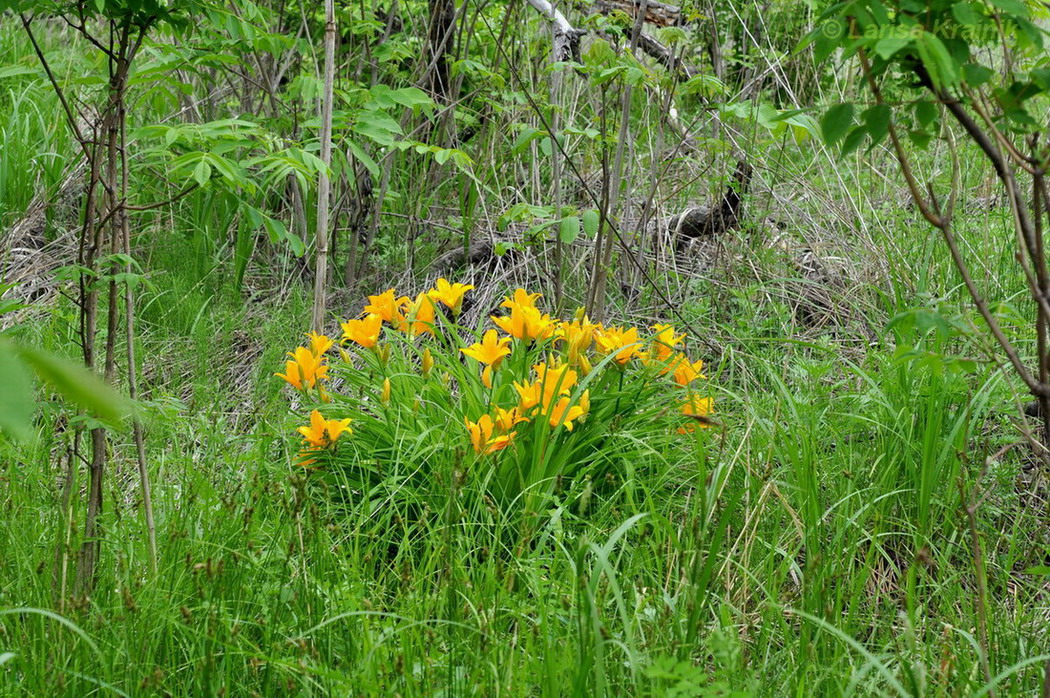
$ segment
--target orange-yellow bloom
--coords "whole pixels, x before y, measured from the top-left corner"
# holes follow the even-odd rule
[[[555,328],[555,321],[547,314],[543,314],[534,307],[519,305],[512,305],[510,315],[501,317],[492,316],[492,320],[498,327],[511,336],[526,341],[545,339],[551,336]]]
[[[544,413],[549,411],[552,403],[556,397],[568,396],[578,380],[578,374],[566,364],[558,366],[550,366],[546,364],[538,364],[533,367],[538,377],[534,382],[527,384],[514,383],[514,387],[519,395],[519,410],[523,413],[528,411],[539,405]]]
[[[453,311],[453,313],[458,313],[465,295],[469,290],[475,289],[473,285],[458,283],[451,284],[444,278],[439,278],[436,283],[434,288],[428,292],[428,296],[433,300],[441,302]]]
[[[703,366],[703,361],[699,360],[692,362],[683,354],[679,354],[674,357],[671,363],[673,367],[673,378],[678,385],[685,387],[698,378],[707,378],[702,372]]]
[[[298,427],[298,432],[304,436],[303,443],[305,447],[299,454],[301,458],[308,458],[311,453],[324,449],[332,445],[344,433],[351,434],[352,430],[349,426],[351,419],[333,420],[326,420],[318,410],[313,410],[310,417],[310,426]],[[299,463],[304,466],[312,464],[316,459],[310,458]]]
[[[549,424],[553,428],[563,425],[570,431],[574,429],[573,421],[587,414],[589,410],[589,391],[585,390],[577,404],[569,407],[570,401],[570,397],[562,397],[551,407],[549,418]]]
[[[489,329],[484,333],[482,341],[460,350],[465,355],[478,361],[483,364],[494,367],[498,367],[502,360],[511,353],[510,344],[510,338],[499,338],[497,330]]]
[[[500,307],[508,308],[512,309],[517,306],[520,307],[530,307],[535,308],[536,300],[543,296],[539,293],[530,293],[519,287],[510,298],[506,296]]]
[[[504,409],[496,407],[495,414],[494,423],[497,429],[504,432],[510,432],[516,424],[529,421],[528,419],[520,414],[518,408]]]
[[[509,446],[516,432],[512,432],[505,434],[498,434],[495,423],[490,415],[486,414],[481,416],[477,422],[473,422],[465,417],[464,421],[470,436],[472,444],[476,453],[487,455],[503,449]]]
[[[713,402],[711,398],[707,398],[696,395],[691,395],[687,401],[681,406],[680,411],[684,415],[692,419],[688,422],[677,429],[678,433],[684,434],[693,431],[699,423],[700,428],[708,428],[711,422],[708,418],[713,411]]]
[[[310,340],[310,348],[314,355],[318,357],[323,355],[334,345],[334,341],[325,335],[310,332],[305,334]]]
[[[665,361],[670,358],[675,348],[683,342],[685,335],[676,335],[673,326],[668,324],[656,324],[651,328],[656,331],[653,337],[653,343],[652,356],[661,361]]]
[[[595,331],[595,342],[598,350],[603,354],[615,354],[614,361],[622,367],[633,357],[640,355],[639,335],[637,328],[630,328],[626,330],[616,327],[610,327]]]
[[[410,301],[406,296],[396,297],[395,290],[392,288],[381,294],[368,296],[369,303],[364,307],[364,312],[377,315],[384,321],[396,327],[400,327],[404,323],[403,308]]]
[[[317,385],[319,380],[327,378],[328,367],[324,362],[324,357],[315,355],[311,350],[305,347],[298,347],[295,351],[288,354],[293,359],[286,362],[285,374],[277,373],[275,375],[282,378],[299,390],[311,388]]]
[[[413,302],[407,306],[405,316],[407,321],[404,328],[412,338],[423,333],[434,334],[434,326],[436,311],[433,300],[425,293],[420,293]]]
[[[560,322],[554,336],[565,343],[568,362],[572,365],[580,368],[585,374],[590,372],[591,364],[586,354],[593,342],[596,331],[600,329],[600,325],[591,323],[587,317],[583,316],[571,322]]]
[[[376,346],[382,329],[383,318],[379,314],[371,313],[362,319],[353,319],[340,324],[343,330],[343,341],[352,341],[365,348],[372,348]]]

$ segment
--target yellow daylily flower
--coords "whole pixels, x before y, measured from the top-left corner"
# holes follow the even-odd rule
[[[524,341],[529,341],[548,338],[553,334],[555,327],[555,321],[547,314],[543,314],[534,307],[519,305],[513,305],[509,316],[491,316],[492,322],[509,335]]]
[[[550,366],[546,364],[537,364],[534,368],[538,377],[534,382],[527,384],[514,383],[514,387],[519,395],[519,411],[524,413],[539,405],[546,414],[556,397],[569,395],[576,384],[579,375],[566,364],[558,366]]]
[[[678,385],[685,387],[698,378],[707,378],[702,372],[703,366],[703,361],[699,360],[692,362],[683,354],[679,354],[672,360],[673,372],[673,378]]]
[[[570,351],[575,351],[579,352],[587,350],[593,342],[595,332],[600,326],[591,322],[584,316],[580,319],[569,322],[564,321],[559,324],[555,333],[556,338],[565,342]]]
[[[473,422],[465,417],[464,422],[469,433],[475,452],[479,454],[486,455],[499,451],[509,446],[516,432],[512,432],[505,434],[497,434],[496,425],[491,416],[486,414],[481,416],[477,422]]]
[[[680,411],[683,415],[691,418],[691,420],[677,429],[678,433],[683,434],[694,431],[697,425],[703,428],[708,428],[711,424],[709,416],[713,411],[713,399],[702,397],[698,395],[691,395],[687,401],[681,406]]]
[[[652,356],[659,361],[665,361],[670,358],[677,346],[681,344],[685,338],[685,334],[676,335],[673,325],[668,324],[656,324],[651,328],[656,331],[653,340]]]
[[[497,331],[493,329],[489,329],[484,333],[482,341],[460,350],[465,355],[493,368],[498,367],[502,360],[511,353],[510,344],[510,338],[499,338]]]
[[[451,284],[444,278],[439,278],[436,283],[434,288],[428,292],[428,296],[432,299],[442,303],[452,310],[454,314],[458,314],[464,297],[467,292],[475,288],[473,285],[458,283]]]
[[[590,322],[586,315],[582,315],[581,317],[571,322],[561,322],[555,332],[555,337],[566,344],[568,362],[572,365],[580,368],[585,375],[591,371],[591,365],[586,353],[593,343],[595,333],[601,326]]]
[[[515,407],[508,410],[496,406],[495,411],[494,425],[501,431],[508,432],[512,430],[516,424],[523,422],[528,422],[528,419],[520,414],[519,410]]]
[[[549,418],[549,423],[552,428],[564,425],[570,432],[574,429],[573,421],[586,415],[589,410],[589,391],[585,390],[577,404],[570,407],[570,397],[562,397],[551,407]]]
[[[309,457],[312,453],[330,447],[343,433],[352,434],[352,430],[349,426],[351,419],[333,420],[326,420],[320,412],[316,409],[311,412],[309,426],[298,427],[298,432],[303,435],[305,448],[299,454],[300,458],[309,458],[300,462],[300,465],[306,466],[311,464],[317,460]]]
[[[383,319],[379,314],[371,313],[362,319],[353,319],[340,324],[343,330],[343,341],[351,341],[365,348],[374,348],[378,342],[382,327]]]
[[[610,327],[595,331],[595,342],[598,350],[603,354],[615,354],[614,360],[621,368],[632,358],[641,354],[639,342],[640,340],[637,328],[630,328],[626,330],[616,327]]]
[[[325,335],[311,332],[305,334],[310,340],[310,348],[314,355],[318,357],[323,355],[334,345],[334,341]]]
[[[288,354],[293,359],[286,362],[285,374],[277,373],[275,375],[285,380],[299,390],[315,387],[319,381],[327,378],[328,367],[324,362],[324,357],[315,355],[311,350],[305,347],[298,347],[295,351]]]
[[[294,361],[286,361],[285,373],[275,373],[274,375],[283,379],[293,386],[297,390],[303,390],[302,378],[298,363]]]
[[[530,307],[535,308],[536,299],[543,297],[541,293],[530,293],[519,287],[510,298],[506,296],[500,307],[513,309],[515,307]]]
[[[436,313],[434,302],[426,293],[420,293],[413,302],[408,305],[405,313],[406,323],[402,329],[408,333],[411,338],[423,333],[434,334],[434,325]]]
[[[368,296],[369,303],[364,307],[364,313],[377,315],[384,321],[396,327],[400,328],[404,321],[403,308],[409,301],[408,297],[396,297],[395,289],[391,288],[381,294]]]

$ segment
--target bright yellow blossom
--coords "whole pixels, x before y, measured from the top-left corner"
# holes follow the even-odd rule
[[[379,314],[371,313],[360,319],[353,319],[340,324],[343,330],[343,341],[352,341],[365,348],[372,348],[376,346],[382,329],[383,318]]]
[[[511,336],[524,341],[529,341],[548,338],[553,334],[555,327],[555,321],[547,314],[543,314],[534,307],[519,305],[513,305],[509,316],[492,316],[492,320],[498,327]]]
[[[504,432],[508,432],[512,430],[516,424],[529,421],[528,419],[520,414],[519,410],[515,407],[508,410],[496,407],[495,412],[494,425],[500,430]]]
[[[427,292],[429,297],[435,301],[439,301],[452,310],[454,314],[458,314],[464,297],[467,292],[475,288],[473,285],[458,283],[451,284],[444,278],[439,278],[436,283],[434,288]]]
[[[691,395],[687,401],[680,407],[680,412],[692,420],[677,429],[678,433],[683,434],[694,431],[697,425],[703,428],[708,428],[711,424],[709,416],[713,411],[713,402],[711,398],[707,398],[696,395]]]
[[[298,432],[304,436],[303,442],[306,446],[299,454],[301,458],[308,458],[311,454],[331,446],[344,433],[351,434],[352,430],[349,426],[351,419],[333,420],[326,420],[318,410],[313,410],[310,417],[310,426],[298,427]],[[316,459],[310,458],[299,463],[304,466],[312,464]]]
[[[637,328],[630,328],[626,330],[616,327],[610,327],[595,331],[595,341],[598,351],[604,354],[615,354],[614,361],[622,367],[632,358],[641,354],[639,344],[640,340]]]
[[[587,414],[589,410],[589,391],[585,390],[577,404],[570,407],[570,397],[562,397],[551,407],[549,418],[549,424],[553,428],[563,425],[570,431],[574,429],[573,421]]]
[[[293,359],[286,362],[285,374],[277,373],[275,375],[285,380],[298,390],[315,387],[319,380],[327,378],[328,367],[324,362],[323,356],[317,356],[309,349],[305,347],[298,347],[295,351],[288,354]]]
[[[675,348],[683,342],[685,335],[676,335],[673,326],[668,324],[656,324],[651,328],[656,331],[653,337],[653,347],[651,355],[660,361],[665,361],[670,358]]]
[[[703,366],[703,361],[699,360],[692,362],[683,354],[678,354],[672,360],[671,365],[673,368],[673,378],[678,385],[685,387],[698,378],[707,378],[702,372]]]
[[[482,341],[460,350],[465,355],[491,367],[498,367],[502,360],[511,353],[510,344],[510,338],[499,338],[497,330],[489,329],[484,333]]]
[[[404,324],[403,308],[410,300],[404,296],[397,298],[395,291],[392,287],[382,294],[368,296],[369,303],[364,308],[364,313],[376,314],[384,321],[399,329]]]
[[[534,382],[527,384],[514,383],[514,387],[519,395],[519,410],[523,413],[528,411],[539,405],[544,413],[549,411],[552,403],[556,397],[568,396],[578,380],[578,374],[566,364],[559,366],[550,366],[546,364],[537,364],[534,368],[538,377]]]
[[[405,314],[406,322],[403,328],[411,338],[424,333],[434,334],[434,326],[436,311],[433,300],[425,293],[420,293],[413,302],[408,305]]]
[[[476,453],[487,455],[503,449],[509,446],[516,432],[511,432],[504,434],[498,434],[495,423],[490,415],[486,414],[481,416],[477,422],[473,422],[465,417],[464,421],[470,436],[472,444]]]
[[[500,307],[513,309],[515,307],[530,307],[535,308],[536,300],[543,296],[539,293],[530,293],[519,287],[510,298],[506,296]]]
[[[334,345],[334,341],[325,335],[310,332],[305,334],[310,340],[310,348],[314,355],[318,357],[323,355]]]
[[[585,314],[581,317],[571,322],[560,322],[554,336],[566,344],[567,357],[569,364],[580,368],[584,374],[590,373],[591,364],[586,354],[593,342],[596,330],[600,330],[601,326],[590,322]]]

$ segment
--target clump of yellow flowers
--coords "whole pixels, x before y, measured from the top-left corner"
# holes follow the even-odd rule
[[[315,405],[307,426],[298,428],[304,439],[298,462],[305,466],[319,462],[323,453],[332,451],[342,436],[352,434],[351,420],[358,429],[376,428],[373,436],[360,435],[362,447],[375,443],[399,443],[390,434],[390,425],[425,425],[453,445],[457,439],[479,458],[495,457],[509,449],[544,449],[595,419],[612,422],[631,412],[633,396],[644,394],[674,419],[677,432],[685,434],[711,423],[712,399],[697,392],[698,380],[704,379],[703,361],[691,359],[683,350],[686,337],[669,324],[658,324],[646,329],[593,323],[580,308],[570,320],[559,320],[541,309],[542,296],[519,288],[503,300],[490,318],[494,327],[471,329],[458,325],[464,305],[473,286],[439,279],[433,287],[410,298],[391,289],[368,297],[360,314],[340,323],[342,334],[338,344],[325,335],[308,333],[308,342],[289,353],[283,372],[275,373]],[[338,351],[337,365],[328,364],[333,347]],[[339,418],[329,419],[322,412],[335,412]],[[460,436],[448,430],[457,422]],[[339,391],[330,387],[336,378]]]

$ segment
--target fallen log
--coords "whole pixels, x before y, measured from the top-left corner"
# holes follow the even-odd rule
[[[661,27],[674,26],[682,23],[680,7],[652,0],[598,0],[593,6],[602,14],[608,14],[615,11],[621,11],[633,19],[637,18],[638,13],[643,5],[645,9],[645,22]]]

